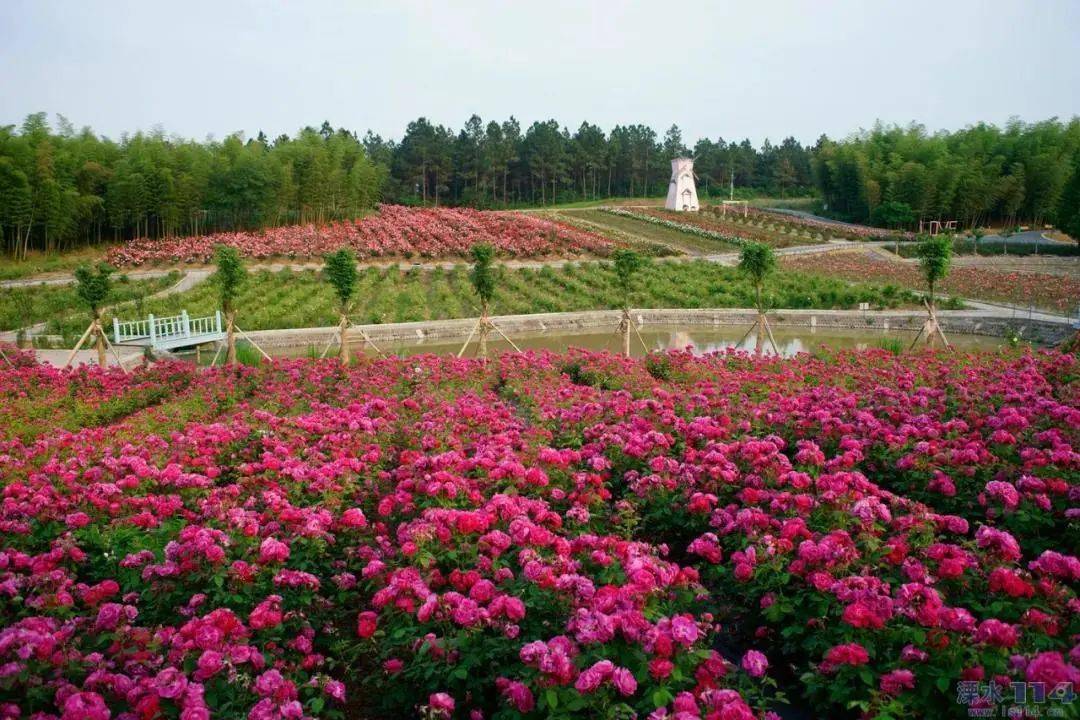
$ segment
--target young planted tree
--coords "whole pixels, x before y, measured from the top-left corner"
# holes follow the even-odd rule
[[[30,293],[14,293],[12,297],[15,306],[16,314],[19,319],[19,327],[16,337],[18,347],[25,349],[33,346],[32,329],[33,308],[34,304]]]
[[[952,238],[945,234],[936,236],[926,236],[920,239],[917,251],[919,261],[928,289],[928,298],[926,305],[929,316],[913,345],[925,334],[927,344],[932,345],[939,336],[948,348],[948,343],[936,319],[935,286],[947,276],[951,262],[952,248]]]
[[[1007,256],[1008,243],[1009,239],[1016,231],[1015,227],[1010,226],[1008,227],[1004,227],[1000,232],[1000,237],[1002,238],[1003,254]]]
[[[764,305],[762,296],[765,280],[776,268],[775,254],[770,246],[757,242],[745,244],[740,253],[739,270],[749,278],[755,289],[755,305],[759,312],[765,314]]]
[[[487,336],[491,329],[497,331],[516,351],[520,352],[520,348],[496,326],[491,321],[489,317],[490,304],[495,295],[496,271],[493,265],[494,251],[492,247],[486,244],[473,246],[471,250],[473,265],[470,275],[470,279],[481,305],[481,315],[476,325],[475,324],[457,356],[461,358],[475,333],[479,332],[479,355],[486,360],[487,356]]]
[[[350,350],[347,338],[347,332],[350,322],[348,318],[349,307],[356,290],[358,275],[356,265],[356,257],[352,250],[345,247],[333,253],[329,254],[325,258],[324,275],[333,288],[339,302],[339,359],[343,365],[348,365],[350,361]]]
[[[631,250],[619,249],[613,252],[614,267],[616,276],[616,288],[622,313],[619,329],[623,343],[623,353],[626,357],[630,357],[630,334],[631,328],[630,309],[631,301],[635,287],[635,276],[644,264],[643,258],[637,253]]]
[[[760,353],[763,346],[766,332],[776,354],[780,354],[767,321],[763,293],[765,281],[776,269],[776,259],[773,250],[770,246],[760,243],[753,242],[745,244],[740,252],[739,270],[751,281],[755,291],[755,304],[758,314],[757,319],[751,329],[757,328],[757,338],[755,352]]]
[[[74,273],[76,281],[76,291],[79,298],[91,312],[91,324],[77,344],[72,353],[72,357],[90,334],[94,334],[99,366],[105,367],[107,363],[106,354],[106,340],[101,321],[101,312],[111,291],[111,276],[115,269],[105,263],[101,263],[94,268],[84,265],[77,268]]]
[[[239,252],[236,248],[224,245],[218,245],[215,249],[215,258],[217,266],[216,276],[222,310],[226,317],[226,338],[227,348],[226,363],[233,366],[236,362],[236,351],[235,302],[246,274]]]
[[[974,253],[977,257],[979,254],[979,243],[986,234],[984,229],[980,227],[973,227],[971,231]]]
[[[480,244],[472,247],[471,254],[473,261],[473,265],[470,275],[470,279],[481,305],[481,315],[479,323],[479,344],[481,357],[487,359],[487,337],[490,326],[489,313],[490,304],[495,294],[495,273],[493,265],[494,250],[490,245]]]
[[[933,308],[935,300],[935,285],[946,277],[951,263],[952,245],[952,238],[946,235],[924,237],[920,240],[917,250],[920,266],[927,283],[929,294],[929,303]]]

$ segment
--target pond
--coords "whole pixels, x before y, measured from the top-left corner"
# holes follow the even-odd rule
[[[734,347],[751,352],[755,349],[755,335],[743,340],[747,326],[724,326],[662,325],[648,325],[640,331],[640,338],[632,336],[631,351],[634,356],[644,356],[646,346],[649,352],[689,348],[698,355]],[[890,330],[799,328],[773,328],[774,337],[781,355],[788,357],[820,347],[864,349],[881,347],[906,350],[914,338],[914,333]],[[579,330],[557,330],[509,335],[521,350],[540,349],[562,352],[571,347],[599,351],[621,352],[621,337],[613,330],[591,328]],[[461,349],[464,339],[448,340],[440,338],[423,341],[378,343],[383,352],[404,356],[426,353],[455,354]],[[994,350],[1008,346],[1004,338],[964,334],[949,335],[950,343],[959,351]],[[303,357],[321,353],[325,344],[265,348],[271,355],[283,357]],[[493,332],[488,341],[489,352],[498,353],[514,349],[506,341]],[[464,355],[468,357],[476,356],[477,344],[475,337]],[[770,355],[773,349],[766,338],[762,350]],[[202,352],[202,362],[208,362],[213,353]],[[354,355],[361,351],[360,342],[353,342]],[[328,355],[333,355],[338,350],[335,346],[330,348]],[[373,355],[374,351],[368,346],[363,352]]]

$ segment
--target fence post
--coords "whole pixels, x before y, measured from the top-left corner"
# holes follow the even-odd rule
[[[120,324],[118,318],[114,316],[113,318],[114,340],[114,344],[120,344]]]
[[[190,322],[188,314],[186,310],[187,309],[183,309],[181,314],[182,322],[182,330],[185,337],[190,335]]]
[[[151,347],[156,344],[156,332],[154,315],[149,313],[148,318],[148,329]]]
[[[215,332],[220,334],[221,330],[221,311],[216,309],[215,314]]]

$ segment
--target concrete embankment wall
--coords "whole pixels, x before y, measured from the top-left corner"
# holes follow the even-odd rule
[[[927,317],[923,311],[778,310],[768,313],[769,321],[775,327],[869,330],[887,330],[901,333],[918,331]],[[939,322],[946,333],[971,334],[1001,337],[1015,331],[1025,340],[1045,344],[1058,344],[1074,332],[1067,321],[1056,322],[1012,316],[1004,312],[1000,315],[962,310],[938,312]],[[584,311],[577,312],[498,316],[491,319],[501,330],[509,335],[583,331],[615,327],[619,321],[619,311]],[[476,318],[450,320],[360,325],[350,331],[350,339],[361,340],[361,330],[377,343],[397,344],[438,340],[465,339],[475,325]],[[747,309],[638,309],[631,312],[639,325],[748,326],[756,318],[756,311]],[[266,347],[299,347],[327,342],[336,329],[332,327],[257,331],[248,333],[258,343]]]

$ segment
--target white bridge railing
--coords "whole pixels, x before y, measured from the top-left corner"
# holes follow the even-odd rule
[[[133,343],[143,344],[142,341],[148,341],[151,346],[167,343],[172,343],[199,336],[219,335],[223,332],[221,312],[217,310],[214,315],[191,318],[185,309],[180,315],[164,317],[156,317],[151,313],[146,320],[121,321],[117,318],[113,318],[114,344]]]

